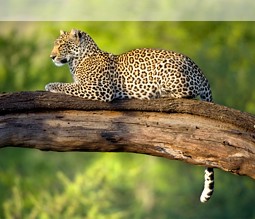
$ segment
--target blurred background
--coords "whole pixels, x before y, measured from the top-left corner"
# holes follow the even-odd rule
[[[13,148],[1,148],[0,153],[0,219],[25,218],[31,219],[36,218],[46,219],[51,218],[121,219],[123,218],[145,219],[188,218],[240,218],[255,219],[255,181],[247,177],[236,176],[219,170],[215,170],[216,184],[215,193],[210,201],[204,205],[199,202],[199,198],[203,185],[203,167],[189,165],[178,161],[174,161],[143,155],[119,153],[69,153],[43,152],[35,150]],[[183,53],[193,59],[203,71],[210,82],[215,102],[230,107],[255,114],[255,33],[254,22],[0,22],[0,92],[32,91],[44,89],[45,84],[52,82],[67,82],[72,80],[67,66],[56,68],[49,57],[54,41],[59,35],[59,29],[70,31],[73,27],[89,33],[102,50],[116,54],[122,53],[135,48],[147,47],[167,49]]]

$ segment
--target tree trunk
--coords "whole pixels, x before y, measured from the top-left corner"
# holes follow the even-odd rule
[[[124,100],[118,100],[108,103],[81,99],[81,98],[46,92],[22,92],[14,93],[0,94],[0,147],[15,147],[36,148],[41,150],[60,151],[118,152],[129,152],[145,154],[183,161],[193,164],[219,168],[236,174],[249,176],[255,180],[255,116],[216,104],[201,101],[184,99]]]

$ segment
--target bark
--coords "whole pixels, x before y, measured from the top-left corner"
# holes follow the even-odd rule
[[[255,180],[255,116],[244,112],[211,103],[188,99],[118,100],[108,103],[86,100],[80,98],[46,92],[21,92],[0,94],[0,148],[7,147],[15,147],[34,148],[42,150],[59,151],[117,152],[128,152],[145,154],[179,160],[193,164],[217,168],[237,174],[249,176]]]

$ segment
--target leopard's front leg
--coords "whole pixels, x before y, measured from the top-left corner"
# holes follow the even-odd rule
[[[55,83],[50,83],[45,86],[45,90],[48,91],[55,93],[63,93],[68,95],[81,97],[86,99],[90,99],[104,101],[112,101],[114,97],[113,89],[109,94],[108,92],[108,94],[104,92],[104,90],[99,87],[95,86],[92,84],[86,84],[86,86],[81,86],[80,84],[74,83],[67,83],[53,82]]]
[[[71,88],[75,88],[76,87],[75,85],[70,83],[66,83],[54,82],[55,83],[50,83],[45,86],[45,90],[48,91],[55,93],[61,93],[70,94],[71,90],[74,90]]]

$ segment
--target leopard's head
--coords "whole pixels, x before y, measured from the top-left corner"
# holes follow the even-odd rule
[[[60,30],[60,36],[55,40],[53,49],[51,53],[50,57],[55,64],[55,65],[60,66],[64,65],[70,61],[75,58],[82,57],[80,56],[84,53],[85,49],[83,44],[85,41],[86,36],[88,36],[87,34],[81,31],[74,29],[73,29],[69,32],[64,31]]]

